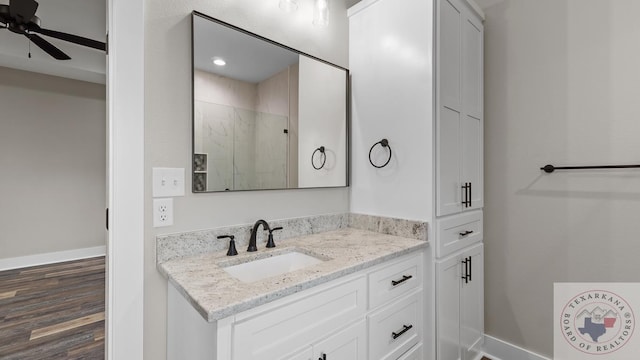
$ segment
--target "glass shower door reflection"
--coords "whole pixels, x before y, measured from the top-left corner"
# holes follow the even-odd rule
[[[194,165],[194,188],[199,191],[253,190],[258,189],[282,189],[287,187],[288,157],[288,117],[200,101],[196,101],[194,121],[195,134],[194,145],[195,158],[199,161],[206,158],[206,164]],[[206,177],[206,188],[199,189],[198,184]]]

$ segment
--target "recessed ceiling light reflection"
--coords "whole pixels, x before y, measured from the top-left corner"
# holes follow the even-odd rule
[[[224,66],[226,65],[226,61],[224,59],[217,57],[213,57],[212,60],[213,64],[217,65],[218,66]]]

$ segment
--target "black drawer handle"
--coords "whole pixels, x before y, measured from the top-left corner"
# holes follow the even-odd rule
[[[412,276],[410,275],[404,275],[402,279],[398,280],[391,280],[392,286],[396,286],[412,278]]]
[[[396,332],[392,332],[392,338],[395,339],[396,339],[401,336],[409,330],[412,329],[413,325],[403,325],[403,329],[397,333]]]
[[[475,231],[463,231],[465,232],[460,232],[459,235],[463,237],[469,235],[473,233]]]

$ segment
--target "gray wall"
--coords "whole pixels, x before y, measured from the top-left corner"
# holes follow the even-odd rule
[[[348,63],[348,25],[344,3],[337,1],[332,2],[330,24],[327,28],[316,27],[311,24],[312,16],[311,2],[301,1],[297,12],[289,14],[278,9],[278,1],[235,0],[229,1],[170,0],[147,0],[145,4],[145,125],[146,216],[145,253],[145,308],[144,345],[145,359],[164,359],[166,351],[166,304],[167,288],[166,281],[155,268],[155,235],[253,222],[261,217],[267,220],[348,211],[348,189],[328,189],[248,192],[205,194],[191,194],[189,188],[185,197],[174,199],[174,226],[167,228],[152,228],[151,167],[184,167],[189,175],[191,167],[191,27],[190,12],[196,10],[345,67]],[[187,175],[187,183],[191,182],[191,176]]]
[[[634,0],[479,0],[486,12],[485,163],[486,204],[485,211],[485,275],[486,333],[547,356],[553,353],[553,282],[638,281],[640,270],[636,256],[640,251],[635,229],[640,211],[640,170],[568,172],[545,175],[538,168],[547,164],[588,165],[638,163],[639,157],[640,110],[638,99],[640,95],[640,50],[638,46],[640,1]]]
[[[106,117],[105,86],[73,80],[0,67],[0,258],[4,259],[53,252],[79,249],[105,245],[104,231],[106,151]]]

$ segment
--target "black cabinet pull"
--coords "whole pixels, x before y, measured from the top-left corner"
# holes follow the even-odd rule
[[[475,231],[465,231],[458,234],[463,237],[469,235],[473,233]]]
[[[412,276],[410,275],[403,275],[403,278],[399,280],[391,280],[392,286],[396,286],[412,278]]]
[[[468,283],[473,280],[472,279],[472,257],[470,256],[461,261],[461,262],[464,266],[464,275],[460,277],[466,282],[464,283]]]
[[[318,360],[327,360],[327,358],[326,354],[322,354],[322,358],[321,356]]]
[[[395,339],[396,339],[401,336],[413,327],[413,325],[403,325],[403,329],[397,333],[396,332],[392,332],[392,338]]]
[[[464,191],[464,200],[461,202],[464,207],[467,208],[472,206],[472,199],[471,201],[472,193],[472,183],[468,182],[467,182],[461,187]]]
[[[469,183],[465,183],[466,187],[465,188],[465,207],[468,208],[469,206],[469,189],[470,185]]]
[[[460,277],[466,282],[464,283],[468,283],[468,260],[466,257],[465,259],[460,262],[464,265],[464,274]]]

